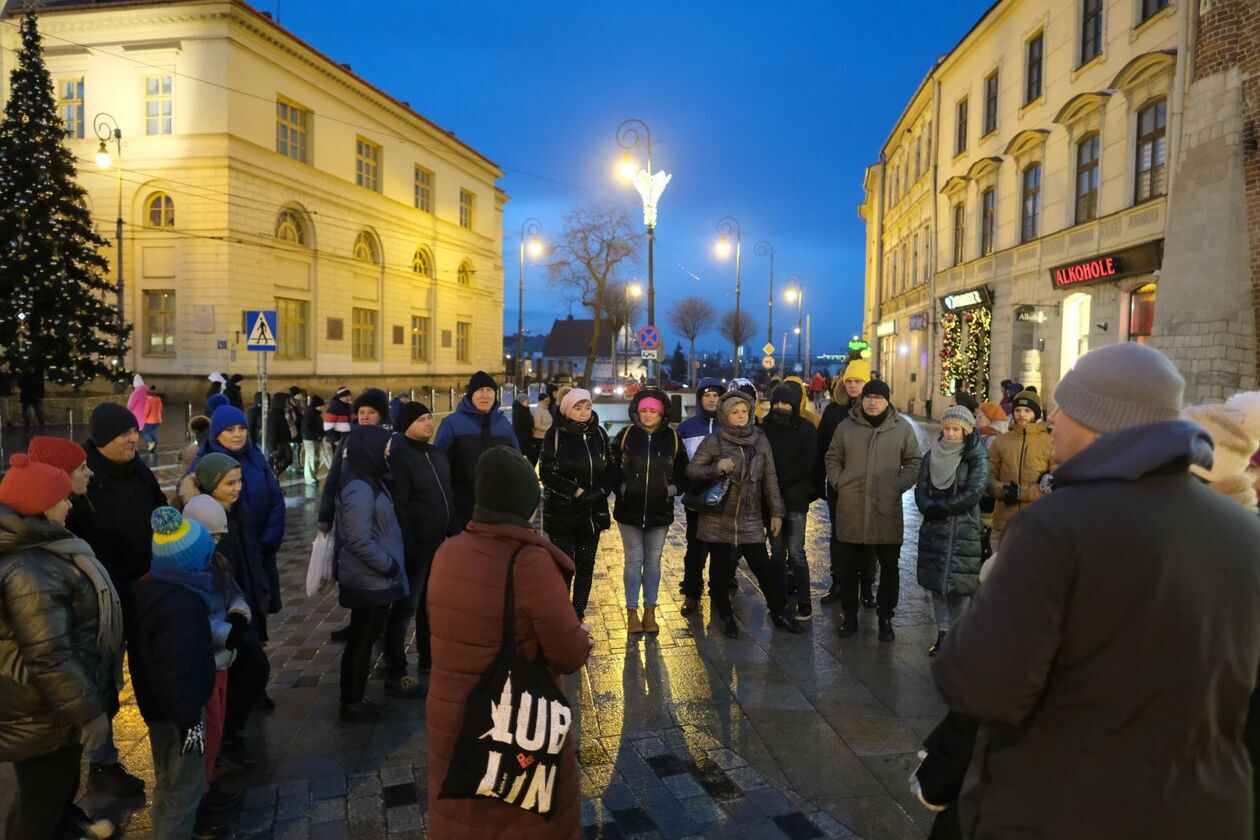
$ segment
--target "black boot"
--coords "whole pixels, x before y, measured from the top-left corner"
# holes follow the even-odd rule
[[[341,703],[339,711],[339,716],[342,721],[349,722],[363,722],[372,721],[380,717],[383,707],[361,698],[353,703]]]
[[[840,595],[839,588],[833,584],[833,585],[820,599],[820,604],[825,605],[829,605],[840,600]]]
[[[863,607],[869,609],[874,609],[877,604],[875,597],[872,592],[872,581],[863,577],[860,581],[860,602]]]
[[[895,633],[891,623],[891,619],[884,619],[880,618],[878,624],[878,639],[882,642],[890,642],[895,640]]]
[[[928,649],[928,657],[935,657],[946,634],[946,631],[938,631],[936,639],[933,645]]]
[[[847,638],[855,635],[858,631],[858,623],[856,615],[845,615],[841,623],[837,629],[837,635],[841,638]]]
[[[782,629],[792,634],[800,634],[804,632],[803,626],[789,613],[786,612],[780,615],[772,617],[772,621],[775,627]]]

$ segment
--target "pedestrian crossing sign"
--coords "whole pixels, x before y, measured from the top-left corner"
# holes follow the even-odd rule
[[[277,312],[273,310],[247,310],[245,321],[248,329],[247,336],[247,350],[254,351],[277,351]]]

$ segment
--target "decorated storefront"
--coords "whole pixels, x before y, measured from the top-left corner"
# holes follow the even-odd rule
[[[992,333],[992,295],[987,286],[946,295],[941,298],[941,395],[949,396],[960,390],[973,395],[987,395],[989,391]]]

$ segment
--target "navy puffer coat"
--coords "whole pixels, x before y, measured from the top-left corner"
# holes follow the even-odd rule
[[[920,586],[940,594],[971,595],[978,587],[981,562],[981,526],[979,504],[987,489],[988,475],[987,451],[979,434],[973,431],[966,439],[953,486],[947,490],[937,489],[930,480],[931,450],[924,455],[915,490],[916,504],[924,516],[919,535],[917,580]]]

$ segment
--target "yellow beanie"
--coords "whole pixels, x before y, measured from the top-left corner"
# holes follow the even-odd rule
[[[871,378],[870,364],[867,360],[860,359],[849,362],[840,380],[851,379],[859,379],[865,382],[869,382]]]

